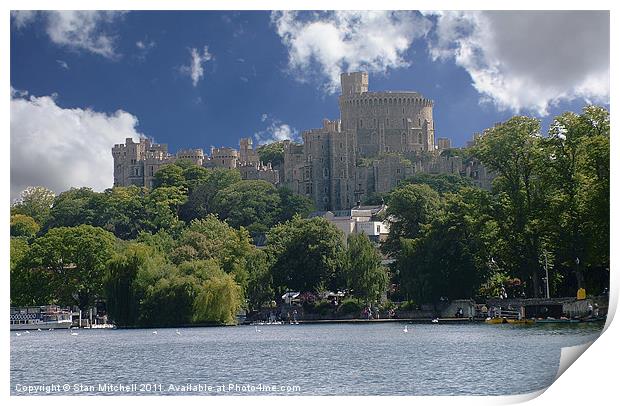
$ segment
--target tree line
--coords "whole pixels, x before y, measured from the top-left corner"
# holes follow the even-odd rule
[[[238,309],[257,310],[277,299],[286,291],[314,292],[344,290],[360,301],[375,302],[387,293],[388,298],[426,303],[445,298],[480,298],[497,296],[503,287],[512,295],[541,296],[547,293],[543,279],[548,271],[551,296],[573,296],[579,286],[600,294],[609,283],[609,113],[601,107],[589,106],[581,114],[565,113],[555,119],[546,137],[541,134],[539,120],[518,116],[485,131],[471,148],[447,152],[480,161],[496,175],[490,192],[473,186],[464,176],[417,174],[380,198],[389,205],[384,219],[391,225],[388,237],[379,248],[364,235],[351,235],[346,242],[342,233],[322,217],[305,218],[314,209],[308,199],[263,181],[241,180],[238,170],[219,169],[209,170],[181,160],[156,172],[154,188],[115,187],[100,193],[86,188],[71,189],[57,195],[42,187],[27,188],[11,209],[11,304],[20,306],[53,303],[86,307],[104,298],[111,316],[118,325],[166,325],[196,323],[233,323]],[[260,250],[253,244],[254,238],[266,234],[266,246]],[[385,258],[393,259],[389,267],[380,265]]]

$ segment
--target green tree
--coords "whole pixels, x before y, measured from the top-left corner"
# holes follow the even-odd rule
[[[22,214],[33,218],[39,224],[44,224],[47,220],[47,218],[55,196],[53,191],[41,186],[33,186],[27,188],[21,192],[20,196],[13,204],[11,208],[11,214]]]
[[[55,302],[64,305],[77,304],[83,309],[93,304],[95,298],[100,297],[103,292],[103,285],[107,262],[111,256],[115,241],[114,235],[102,229],[88,225],[81,225],[76,227],[63,227],[51,229],[44,235],[36,239],[31,245],[28,256],[19,266],[39,273],[42,278],[49,279],[53,289]]]
[[[273,287],[273,278],[270,269],[267,256],[265,252],[257,249],[256,248],[248,258],[247,266],[248,268],[248,285],[246,291],[247,302],[250,310],[259,310],[274,299],[275,295]]]
[[[296,215],[298,215],[304,218],[308,216],[314,209],[313,203],[309,198],[295,193],[285,187],[278,188],[278,192],[280,199],[280,209],[278,222],[282,222],[290,220]]]
[[[214,322],[224,324],[234,324],[236,321],[236,316],[237,312],[242,306],[243,295],[241,287],[237,284],[231,275],[222,273],[218,276],[213,276],[203,283],[196,298],[194,306],[194,320],[199,322],[203,321]]]
[[[219,220],[213,215],[208,215],[205,219],[192,221],[189,225],[181,234],[176,247],[170,254],[172,261],[177,264],[189,261],[215,259],[223,270],[227,273],[233,274],[237,283],[244,289],[247,285],[247,258],[252,250],[249,235],[244,228],[237,230],[231,227],[226,223]]]
[[[184,171],[182,167],[175,163],[166,165],[162,168],[157,171],[154,176],[154,188],[165,186],[180,187],[185,187],[186,183],[184,175]]]
[[[498,221],[501,231],[499,235],[504,239],[507,249],[502,258],[510,274],[528,282],[530,294],[537,298],[541,293],[540,282],[541,258],[548,239],[544,226],[545,222],[543,218],[547,204],[548,191],[543,175],[547,167],[541,134],[539,121],[532,118],[517,116],[484,132],[480,138],[472,148],[472,154],[498,175],[492,184],[498,201],[497,210],[494,216]]]
[[[261,161],[265,163],[271,162],[272,166],[278,166],[283,164],[284,160],[284,144],[281,142],[273,142],[275,143],[266,144],[262,145],[257,148],[257,152]]]
[[[389,197],[389,205],[387,211],[387,215],[390,219],[390,231],[387,239],[382,248],[388,253],[395,255],[400,251],[400,238],[416,238],[424,225],[429,223],[438,210],[440,202],[439,194],[429,186],[425,184],[408,184],[394,190]]]
[[[20,214],[11,215],[10,222],[10,233],[11,237],[20,237],[31,238],[35,236],[39,231],[40,227],[32,217],[26,215]]]
[[[347,240],[346,264],[345,269],[346,287],[352,290],[354,296],[359,299],[363,299],[367,301],[375,301],[380,299],[382,294],[386,291],[387,284],[389,279],[386,270],[381,264],[381,255],[366,235],[362,234],[350,234]]]
[[[189,195],[188,201],[181,207],[180,214],[180,218],[185,221],[189,222],[194,219],[200,219],[204,218],[209,214],[216,213],[214,206],[214,199],[218,192],[242,180],[239,170],[233,169],[217,168],[210,171],[205,179],[200,179],[193,187]]]
[[[138,274],[154,255],[153,249],[143,244],[137,244],[133,243],[126,246],[121,252],[114,255],[110,260],[107,265],[108,270],[104,282],[104,287],[107,309],[109,315],[116,325],[121,326],[134,326],[138,324],[140,312],[140,302],[143,295],[143,288],[136,282]]]
[[[80,188],[72,188],[59,194],[54,200],[50,210],[48,220],[45,225],[45,229],[60,227],[74,227],[83,224],[88,224],[96,226],[104,226],[104,219],[106,218],[104,211],[106,206],[105,203],[98,205],[94,202],[98,194],[91,189],[86,187]],[[97,206],[101,210],[96,210]]]
[[[429,186],[438,193],[443,194],[449,192],[455,193],[460,189],[464,187],[469,187],[473,185],[470,179],[465,177],[453,174],[439,174],[417,173],[416,174],[404,180],[401,184],[424,184]]]
[[[585,268],[606,267],[608,263],[609,239],[609,114],[605,109],[590,106],[585,108],[583,114],[565,113],[555,118],[544,144],[548,168],[546,181],[551,187],[547,225],[553,233],[553,243],[549,248],[554,251],[553,257],[557,260],[556,268],[574,275],[576,284],[570,291],[571,296],[579,287],[585,287],[584,272]]]
[[[344,236],[340,230],[323,218],[302,219],[296,215],[292,220],[277,225],[269,231],[267,241],[267,251],[271,262],[274,287],[280,296],[285,290],[306,291],[314,291],[321,285],[331,289],[336,289],[343,286],[342,273],[345,252],[344,245]]]
[[[214,210],[220,217],[225,220],[233,227],[245,227],[253,234],[264,232],[277,222],[280,216],[281,202],[280,195],[275,186],[268,182],[261,180],[247,180],[233,184],[218,192],[213,202]]]
[[[457,194],[447,193],[441,209],[429,224],[425,225],[419,235],[413,239],[403,239],[401,243],[403,248],[399,254],[396,266],[401,289],[408,299],[414,299],[419,302],[435,302],[442,296],[454,299],[459,298],[473,298],[481,285],[490,275],[490,262],[497,248],[498,230],[496,222],[490,217],[489,213],[492,202],[491,196],[483,190],[472,188],[463,188]]]

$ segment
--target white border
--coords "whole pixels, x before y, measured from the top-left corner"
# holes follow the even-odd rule
[[[554,9],[560,4],[562,9],[585,10],[611,10],[611,73],[617,65],[617,45],[618,31],[616,14],[618,7],[612,1],[562,2],[524,0],[508,2],[488,1],[420,1],[386,0],[379,2],[364,2],[347,0],[337,2],[324,0],[306,1],[295,1],[271,0],[266,1],[236,0],[197,1],[185,0],[146,1],[96,0],[87,2],[71,0],[53,2],[40,0],[3,1],[4,14],[0,21],[2,29],[4,56],[0,65],[1,79],[6,90],[10,89],[9,67],[10,59],[10,26],[9,9],[123,9],[138,10],[167,9],[260,10],[283,9],[313,10],[332,9],[382,9],[509,10],[520,9],[541,10]],[[620,342],[617,324],[610,325],[618,302],[619,278],[611,271],[610,313],[604,334],[563,374],[556,381],[548,390],[526,395],[491,397],[367,397],[353,400],[367,404],[381,402],[435,404],[455,403],[460,405],[509,404],[533,399],[532,404],[558,403],[563,404],[605,404],[616,395],[617,379],[615,375],[619,357],[618,343]],[[98,404],[127,400],[127,397],[88,397],[47,397],[40,399],[33,397],[9,397],[9,335],[5,333],[2,337],[3,352],[2,375],[4,384],[0,386],[0,395],[13,403],[20,404],[41,403],[82,404],[86,401]],[[304,404],[349,402],[351,398],[273,397],[218,397],[205,399],[201,397],[184,397],[183,402],[202,404],[206,401],[221,404],[231,404],[244,401],[260,404]],[[3,134],[0,138],[5,155],[0,164],[6,176],[1,177],[3,201],[8,205],[10,197],[10,164],[8,159],[10,124],[9,116],[10,98],[5,94],[2,111]],[[2,292],[6,309],[9,303],[9,262],[8,208],[0,219],[4,234],[0,246],[4,257]],[[617,202],[618,183],[616,176],[617,143],[612,141],[612,166],[611,193],[612,202]],[[618,215],[611,210],[611,247],[617,246]],[[172,399],[163,397],[130,398],[132,402],[163,404]],[[612,134],[616,137],[618,120],[611,114]],[[1,312],[0,323],[8,325],[8,312]],[[612,96],[616,93],[616,80],[611,75]]]

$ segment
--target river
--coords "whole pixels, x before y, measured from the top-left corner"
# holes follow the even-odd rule
[[[550,385],[556,375],[562,347],[582,344],[597,339],[603,324],[589,323],[570,325],[540,325],[528,326],[476,324],[409,324],[405,333],[403,323],[276,325],[170,329],[82,330],[72,336],[67,330],[20,332],[20,336],[11,331],[10,374],[11,394],[108,395],[275,395],[507,395],[527,393]]]

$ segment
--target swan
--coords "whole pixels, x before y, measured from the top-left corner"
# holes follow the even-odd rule
[[[16,335],[17,336],[21,336],[21,333],[17,332]]]
[[[177,328],[176,333],[176,334],[180,336],[181,334]]]
[[[436,318],[431,321],[433,323],[439,323],[439,320]]]
[[[408,328],[406,324],[403,330],[403,332],[407,333],[408,332]]]
[[[153,331],[152,333],[153,335],[157,335],[158,334],[157,331]]]

